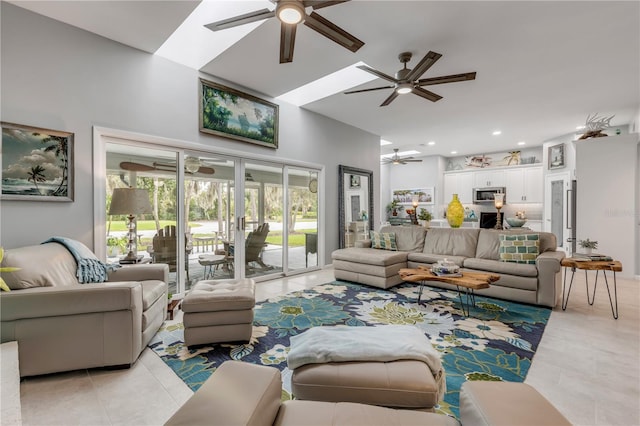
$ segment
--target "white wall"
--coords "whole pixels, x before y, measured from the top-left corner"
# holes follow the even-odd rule
[[[326,165],[326,234],[325,257],[338,246],[337,170],[338,163],[374,171],[375,206],[379,206],[379,137],[361,130],[288,104],[280,104],[279,146],[277,150],[203,134],[198,131],[198,88],[200,76],[216,81],[220,80],[177,64],[2,2],[1,7],[1,120],[16,123],[71,132],[75,133],[75,201],[70,203],[2,201],[0,220],[0,244],[8,248],[39,243],[51,235],[63,235],[77,239],[93,247],[93,213],[92,126],[98,126],[169,138],[247,153],[273,155],[275,159],[290,159]]]
[[[639,134],[629,134],[618,136],[613,136],[576,141],[577,211],[576,227],[578,241],[588,238],[599,242],[597,252],[607,254],[622,262],[623,268],[622,276],[629,277],[639,275],[637,237],[640,226],[638,212],[638,201],[640,186],[638,179],[639,157]]]

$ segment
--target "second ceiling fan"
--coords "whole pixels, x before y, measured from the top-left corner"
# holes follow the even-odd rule
[[[420,79],[419,79],[442,55],[433,51],[429,51],[422,59],[415,68],[411,69],[407,68],[407,63],[411,60],[412,54],[409,52],[403,52],[398,57],[404,68],[395,73],[395,78],[370,67],[365,65],[360,65],[356,67],[394,84],[393,85],[343,92],[346,94],[351,94],[393,88],[394,90],[385,100],[380,106],[385,106],[390,104],[398,95],[412,93],[434,102],[439,100],[443,97],[423,88],[425,86],[455,82],[461,81],[474,80],[476,76],[476,72],[471,72],[467,73]]]
[[[277,5],[274,10],[264,9],[251,12],[205,25],[205,27],[213,31],[217,31],[266,19],[276,16],[281,23],[280,40],[280,63],[292,63],[297,25],[301,23],[353,52],[357,51],[365,43],[315,12],[318,9],[331,6],[349,1],[349,0],[318,1],[306,0],[269,0]],[[308,14],[305,9],[309,7],[314,10]]]
[[[422,159],[415,159],[411,156],[407,157],[400,157],[398,152],[399,150],[400,149],[396,148],[394,150],[394,155],[390,157],[383,158],[382,163],[383,164],[390,164],[397,165],[401,164],[403,165],[408,163],[409,162],[422,162]]]

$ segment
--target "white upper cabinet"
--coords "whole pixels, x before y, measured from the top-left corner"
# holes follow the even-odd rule
[[[504,170],[505,183],[507,196],[507,203],[543,203],[543,171],[541,166],[528,167]]]
[[[454,194],[458,194],[458,197],[461,203],[466,204],[472,203],[473,173],[471,172],[458,172],[454,173],[444,173],[444,202],[446,206],[452,199]]]
[[[505,186],[505,170],[482,170],[473,172],[474,176],[474,188],[495,187],[501,187]]]

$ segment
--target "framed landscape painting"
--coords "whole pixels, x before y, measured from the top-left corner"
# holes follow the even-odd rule
[[[200,131],[207,133],[273,148],[278,148],[278,105],[266,101],[253,96],[219,84],[202,79],[200,79]]]
[[[411,189],[393,190],[392,199],[396,201],[401,204],[413,204],[414,199],[420,204],[427,204],[429,205],[434,204],[434,187],[426,187],[428,188],[415,189]]]
[[[39,128],[11,123],[1,122],[2,131],[2,185],[0,198],[4,200],[51,201],[73,202],[74,181],[73,164],[73,150],[74,134],[68,132]]]

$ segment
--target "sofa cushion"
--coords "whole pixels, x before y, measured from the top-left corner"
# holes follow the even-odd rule
[[[395,233],[396,243],[399,251],[418,252],[422,251],[424,244],[426,229],[425,227],[413,225],[403,226],[384,226],[380,228],[380,232],[389,233]]]
[[[408,261],[429,264],[437,263],[438,261],[446,259],[455,263],[459,266],[462,266],[465,259],[468,259],[462,256],[444,255],[436,254],[414,253],[408,253]]]
[[[387,250],[394,251],[398,250],[394,233],[385,233],[373,231],[370,231],[371,244],[371,248]]]
[[[478,241],[479,229],[473,229],[431,228],[427,233],[424,244],[423,254],[428,254],[449,255],[467,257],[474,257],[476,252],[476,246]]]
[[[530,277],[537,277],[538,271],[535,264],[526,264],[510,262],[505,262],[486,259],[468,258],[464,260],[463,265],[465,268],[501,274]]]
[[[500,244],[499,253],[501,261],[517,263],[534,264],[539,253],[539,234],[530,233],[526,234],[502,234],[499,236]]]
[[[35,287],[46,287],[66,285],[78,285],[79,281],[76,276],[77,264],[74,258],[66,248],[59,244],[43,244],[6,250],[2,264],[3,267],[15,267],[20,269],[16,271],[2,274],[3,278],[12,290],[17,290]]]
[[[530,233],[534,233],[536,232],[523,230],[516,231],[485,229],[481,229],[478,239],[477,249],[474,257],[485,259],[499,260],[499,248],[500,242],[498,237],[502,234],[508,234],[515,233],[519,234]],[[554,233],[546,232],[538,232],[540,237],[539,252],[556,251],[557,247],[557,240]]]
[[[332,254],[332,259],[350,262],[382,266],[387,266],[405,262],[407,261],[407,252],[395,252],[383,250],[378,250],[370,248],[348,248],[336,250]]]

